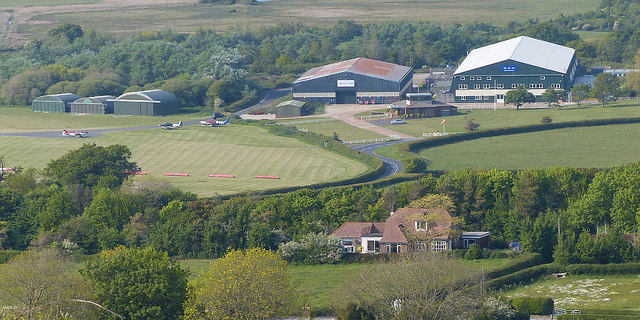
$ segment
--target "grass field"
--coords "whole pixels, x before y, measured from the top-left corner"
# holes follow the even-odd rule
[[[566,166],[582,168],[606,168],[640,160],[640,141],[637,134],[640,130],[640,124],[616,125],[563,129],[480,139],[422,150],[419,154],[430,161],[429,170],[451,170],[469,167],[478,168],[519,169],[545,168],[555,166]]]
[[[623,117],[640,117],[640,100],[632,100],[609,105],[604,108],[597,104],[581,105],[583,107],[569,106],[561,110],[555,109],[524,109],[520,110],[512,109],[499,109],[495,111],[488,109],[475,109],[459,110],[457,115],[441,118],[408,119],[406,125],[387,125],[395,130],[416,137],[422,137],[422,133],[442,131],[441,120],[446,119],[446,132],[468,132],[464,127],[469,118],[480,125],[479,130],[537,124],[541,123],[542,116],[550,116],[554,122],[573,121],[592,119],[599,119]]]
[[[517,287],[504,293],[507,297],[518,297],[522,296],[535,297],[550,297],[554,299],[556,307],[568,309],[600,309],[636,311],[640,311],[640,277],[636,275],[610,276],[598,276],[576,275],[560,279],[544,278],[528,286]]]
[[[303,124],[296,125],[298,128],[332,137],[334,132],[336,132],[341,140],[346,141],[350,140],[379,138],[384,136],[373,132],[355,127],[340,121],[329,121],[331,122]]]
[[[64,129],[73,130],[87,130],[144,126],[156,125],[160,123],[183,121],[207,118],[210,114],[173,115],[163,117],[141,116],[92,115],[87,114],[49,113],[32,112],[31,108],[21,107],[0,107],[0,133],[42,131],[56,131]]]
[[[132,152],[132,160],[138,163],[149,175],[169,181],[183,190],[193,192],[201,196],[208,196],[269,189],[290,186],[299,186],[322,182],[346,179],[357,175],[367,169],[364,164],[344,158],[339,155],[314,146],[310,146],[291,138],[278,137],[267,133],[264,129],[251,126],[228,125],[214,128],[195,126],[190,126],[177,130],[168,130],[152,129],[109,133],[102,137],[85,139],[59,138],[0,137],[0,153],[4,155],[8,166],[33,167],[42,168],[52,159],[57,158],[72,149],[77,148],[84,143],[94,142],[99,145],[122,144],[128,146]],[[186,177],[164,177],[164,172],[186,172],[192,176]],[[253,175],[270,175],[281,176],[280,180],[268,179],[254,179]],[[237,178],[210,178],[208,174],[234,174]]]
[[[358,277],[366,264],[352,263],[354,264],[322,265],[288,265],[288,271],[292,287],[297,297],[303,302],[308,302],[312,311],[317,309],[324,310],[330,308],[337,289],[343,285],[344,281]],[[191,272],[190,279],[193,279],[209,266],[211,260],[201,259],[192,259],[188,260],[180,260],[181,267],[189,268]],[[484,267],[488,271],[504,265],[510,261],[510,259],[482,259],[480,260],[460,260],[460,263],[467,264],[480,268]]]
[[[47,1],[39,0],[3,0],[0,4],[0,8],[15,7],[41,6],[43,5],[52,6],[68,5],[83,4],[92,4],[101,2],[101,0],[45,0]]]
[[[185,5],[172,7],[122,10],[118,8],[87,14],[86,12],[44,13],[34,18],[40,23],[19,25],[19,32],[37,36],[42,35],[51,28],[51,23],[58,24],[64,22],[76,23],[86,29],[92,28],[108,34],[125,35],[146,30],[159,30],[170,26],[173,30],[181,32],[191,32],[201,27],[223,30],[229,27],[240,27],[259,28],[265,25],[274,25],[280,22],[297,22],[317,26],[330,26],[340,19],[348,19],[361,23],[392,21],[401,18],[407,21],[422,21],[426,20],[442,23],[464,23],[476,20],[496,24],[504,24],[510,21],[524,21],[528,19],[538,19],[542,21],[555,17],[559,14],[569,14],[583,12],[597,8],[600,0],[545,0],[525,2],[517,0],[459,0],[451,1],[429,0],[425,1],[407,0],[392,1],[380,0],[354,0],[350,1],[334,0],[317,1],[311,0],[276,0],[258,4],[248,5],[241,4],[231,5]],[[93,19],[98,15],[102,19]]]
[[[582,40],[589,42],[598,40],[602,39],[607,35],[611,33],[609,32],[595,31],[576,31],[575,33],[579,35]]]

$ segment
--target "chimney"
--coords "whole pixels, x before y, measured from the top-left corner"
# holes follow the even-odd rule
[[[396,205],[394,202],[392,205],[391,203],[390,210],[390,216],[391,216],[395,213],[396,209]]]

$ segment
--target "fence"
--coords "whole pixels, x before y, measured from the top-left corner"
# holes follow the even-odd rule
[[[391,114],[387,113],[383,113],[385,114],[379,114],[364,116],[358,116],[358,119],[361,120],[376,119],[383,118],[387,118],[391,117]]]
[[[378,142],[394,141],[402,139],[400,137],[392,135],[392,136],[382,138],[364,139],[353,140],[345,141],[341,142],[344,144],[366,144]]]
[[[423,133],[422,136],[426,138],[431,137],[435,137],[448,135],[461,133],[463,132],[449,132],[451,133],[443,132],[435,132],[431,133]]]
[[[290,126],[301,124],[319,123],[324,122],[335,121],[338,119],[330,118],[324,118],[322,119],[315,119],[305,120],[286,122],[279,122],[274,124],[277,125],[282,125],[287,126],[292,125]],[[266,124],[269,125],[275,125],[273,124]]]
[[[581,310],[577,309],[569,309],[555,308],[553,314],[556,315],[563,315],[567,314],[572,315],[577,315],[582,314]]]

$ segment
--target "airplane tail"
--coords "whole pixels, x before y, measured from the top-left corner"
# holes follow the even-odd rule
[[[179,120],[178,127],[182,127],[182,121],[180,121]]]
[[[229,118],[225,118],[227,119],[222,123],[224,124],[228,124],[229,122]]]

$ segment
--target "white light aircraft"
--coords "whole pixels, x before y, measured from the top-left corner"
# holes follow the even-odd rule
[[[179,123],[169,123],[159,124],[159,126],[163,129],[172,130],[170,129],[181,128],[182,126],[182,121],[177,122]]]
[[[218,121],[214,119],[208,120],[204,120],[200,121],[200,124],[203,126],[211,126],[211,127],[224,125],[229,124],[229,118],[228,118],[223,121]]]
[[[88,132],[86,131],[69,131],[65,129],[62,131],[62,135],[65,136],[81,138],[85,138],[88,136]]]

